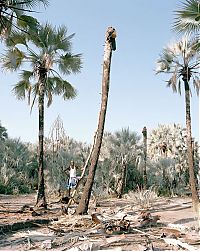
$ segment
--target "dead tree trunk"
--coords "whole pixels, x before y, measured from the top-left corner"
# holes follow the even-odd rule
[[[144,160],[143,175],[143,188],[146,189],[147,189],[147,129],[145,126],[142,131],[143,137],[143,146]]]
[[[124,194],[124,189],[126,186],[126,180],[127,168],[127,164],[125,160],[124,159],[123,157],[122,160],[122,164],[121,173],[122,171],[121,176],[121,180],[119,186],[118,193],[117,197],[120,198],[122,198],[123,192]]]
[[[87,214],[89,202],[91,194],[93,184],[96,170],[100,152],[102,141],[104,129],[105,120],[107,108],[108,96],[109,91],[110,71],[112,53],[113,52],[111,51],[116,49],[115,41],[116,33],[114,28],[110,27],[107,30],[106,35],[104,52],[103,73],[102,86],[102,90],[101,109],[100,110],[97,131],[95,145],[92,153],[91,158],[89,169],[89,172],[80,201],[76,210],[76,214]]]

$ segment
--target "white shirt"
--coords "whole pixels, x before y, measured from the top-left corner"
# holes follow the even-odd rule
[[[76,177],[76,167],[72,168],[70,168],[70,178]]]

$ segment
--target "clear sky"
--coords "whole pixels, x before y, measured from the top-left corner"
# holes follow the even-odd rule
[[[50,5],[46,10],[40,9],[41,13],[37,15],[38,19],[43,22],[47,21],[55,25],[65,24],[68,28],[69,34],[76,33],[73,39],[73,53],[83,53],[83,68],[80,74],[67,77],[67,80],[71,82],[78,91],[78,97],[71,101],[63,101],[61,97],[55,97],[52,106],[45,110],[45,134],[48,135],[50,127],[59,114],[62,118],[67,135],[77,140],[91,142],[97,125],[97,120],[100,107],[101,97],[102,65],[105,33],[108,26],[113,26],[117,31],[117,50],[113,52],[111,72],[109,100],[105,127],[106,131],[115,131],[128,126],[133,131],[141,132],[144,125],[150,130],[160,124],[180,123],[185,126],[185,108],[184,97],[174,93],[166,85],[167,76],[154,74],[155,62],[164,46],[177,37],[171,30],[175,12],[181,4],[180,0],[87,0],[50,0]],[[38,134],[38,118],[37,105],[33,110],[32,115],[26,101],[17,101],[10,91],[17,80],[17,74],[0,72],[0,118],[2,125],[6,127],[10,137],[19,138],[24,141],[36,142]],[[199,134],[198,113],[198,97],[194,92],[191,104],[193,134],[197,139]]]

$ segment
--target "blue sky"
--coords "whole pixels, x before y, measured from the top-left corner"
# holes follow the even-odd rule
[[[113,132],[122,128],[128,127],[133,131],[140,133],[144,125],[150,130],[160,124],[180,123],[185,126],[185,108],[184,97],[174,93],[166,85],[167,76],[163,75],[158,76],[154,74],[155,62],[164,46],[177,37],[171,30],[175,11],[182,5],[180,0],[125,0],[121,1],[111,0],[75,0],[71,1],[63,0],[50,0],[50,6],[45,10],[41,8],[41,13],[36,15],[41,22],[47,21],[55,25],[65,24],[68,28],[69,34],[76,33],[73,39],[73,53],[83,53],[83,68],[80,74],[68,76],[67,80],[71,82],[78,91],[78,97],[71,101],[63,101],[61,97],[55,97],[52,106],[45,110],[45,134],[48,135],[50,127],[59,114],[62,118],[67,135],[77,140],[91,142],[96,128],[101,99],[102,64],[105,32],[108,26],[113,26],[117,31],[117,50],[113,53],[112,62],[109,99],[105,130]],[[7,128],[9,136],[16,138],[20,137],[24,141],[36,142],[38,134],[38,120],[37,105],[33,110],[32,115],[26,101],[17,101],[10,91],[18,79],[17,75],[0,71],[0,121]],[[194,93],[191,101],[192,123],[193,134],[197,139],[199,132],[198,109],[198,96]]]

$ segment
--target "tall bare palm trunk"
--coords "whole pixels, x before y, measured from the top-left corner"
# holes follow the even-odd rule
[[[196,212],[198,210],[199,200],[197,188],[197,183],[194,171],[193,151],[192,146],[192,141],[191,124],[190,105],[190,93],[188,81],[187,79],[182,79],[184,80],[185,90],[185,96],[186,114],[186,121],[187,139],[187,150],[188,156],[189,174],[189,179],[192,195],[193,206]]]
[[[112,32],[111,27],[109,27],[106,33],[106,38],[104,52],[103,72],[102,87],[102,94],[101,107],[100,111],[98,124],[96,136],[95,146],[92,153],[91,157],[91,161],[89,169],[89,173],[84,187],[83,193],[78,206],[76,210],[76,214],[87,214],[88,209],[89,201],[91,194],[93,184],[96,170],[99,156],[101,147],[104,129],[105,120],[107,107],[109,88],[110,75],[110,71],[112,52],[112,40],[110,39],[111,33]]]
[[[44,75],[40,81],[39,90],[39,136],[38,159],[38,190],[36,206],[38,207],[42,207],[46,208],[47,206],[45,194],[44,177],[44,95],[45,87],[44,83],[45,79],[45,77]]]

